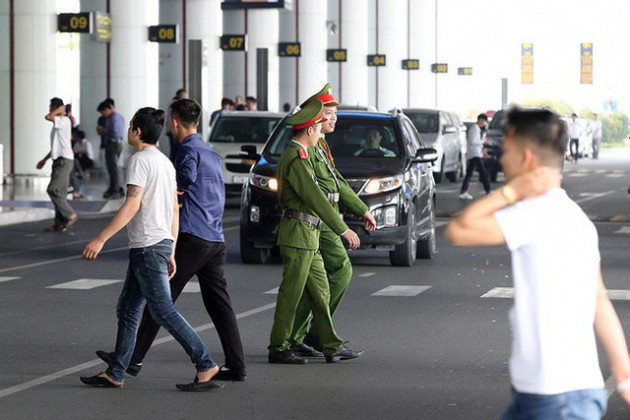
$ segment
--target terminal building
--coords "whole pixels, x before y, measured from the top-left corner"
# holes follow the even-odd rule
[[[57,96],[73,104],[73,113],[97,150],[99,145],[95,131],[98,104],[109,96],[115,100],[117,109],[128,121],[138,107],[151,106],[166,108],[177,90],[184,87],[204,108],[202,131],[207,133],[210,113],[219,108],[222,97],[253,96],[258,98],[258,109],[280,111],[285,103],[295,106],[327,82],[333,83],[335,96],[345,105],[371,106],[383,110],[399,107],[434,107],[437,99],[435,89],[439,65],[436,50],[435,26],[437,12],[434,0],[36,0],[0,0],[0,140],[3,147],[3,173],[17,176],[38,174],[34,167],[49,148],[50,126],[44,119],[50,98]],[[78,69],[72,68],[70,81],[63,65],[70,55],[75,57]],[[59,38],[73,32],[74,47],[60,46]]]

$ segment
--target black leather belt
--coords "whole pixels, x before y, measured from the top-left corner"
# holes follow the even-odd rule
[[[338,193],[327,193],[326,195],[329,202],[334,203],[338,203],[340,194]]]
[[[305,213],[293,210],[284,210],[283,218],[290,219],[296,219],[301,220],[311,225],[317,229],[321,228],[322,222],[318,217]]]

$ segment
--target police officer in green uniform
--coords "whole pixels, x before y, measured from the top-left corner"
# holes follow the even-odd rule
[[[324,104],[322,130],[322,135],[316,145],[309,149],[309,157],[313,163],[318,184],[338,213],[340,201],[343,205],[346,211],[365,220],[365,227],[367,231],[375,230],[376,222],[365,204],[354,192],[336,168],[329,145],[323,136],[334,131],[337,118],[336,113],[338,104],[332,94],[332,88],[330,84],[326,84],[324,88],[301,104],[301,108],[318,99]],[[340,304],[352,278],[352,267],[346,250],[338,234],[325,223],[321,228],[320,241],[320,249],[330,288],[330,312],[332,317]],[[308,301],[309,295],[305,294],[299,302],[291,342],[294,353],[304,357],[322,357],[321,344],[317,338],[319,327],[315,319],[307,337],[310,317],[310,305]]]
[[[277,171],[278,181],[278,193],[283,212],[279,228],[277,241],[283,261],[283,278],[279,289],[270,340],[268,363],[303,364],[308,361],[292,352],[290,342],[297,306],[303,293],[308,293],[310,308],[318,326],[317,330],[327,362],[356,358],[358,354],[344,346],[335,331],[329,309],[330,292],[323,261],[319,251],[319,239],[321,226],[324,222],[337,235],[343,236],[348,242],[351,249],[356,249],[360,244],[358,236],[348,228],[318,185],[313,163],[308,153],[308,148],[314,146],[321,136],[323,102],[317,100],[310,103],[297,113],[286,120],[287,124],[294,127],[294,136],[287,146],[278,163]]]

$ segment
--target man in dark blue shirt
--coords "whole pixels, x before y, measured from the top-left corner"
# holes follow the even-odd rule
[[[225,356],[225,363],[213,380],[245,381],[246,377],[243,349],[236,319],[223,275],[226,258],[226,250],[222,226],[225,197],[221,158],[213,151],[210,145],[204,143],[197,131],[201,110],[200,104],[191,99],[179,99],[169,106],[171,131],[180,144],[175,159],[176,174],[180,205],[179,233],[175,253],[177,271],[170,283],[172,297],[175,302],[191,277],[197,275],[204,304],[215,326],[221,341]],[[159,327],[145,308],[138,332],[136,346],[127,372],[134,376],[139,373],[143,359],[157,335]],[[97,355],[106,361],[110,353],[99,351]]]

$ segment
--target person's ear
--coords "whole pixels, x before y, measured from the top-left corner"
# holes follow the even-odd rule
[[[533,149],[530,147],[523,147],[522,150],[522,162],[523,166],[529,170],[534,169],[537,167],[538,159],[537,155],[535,154]]]

